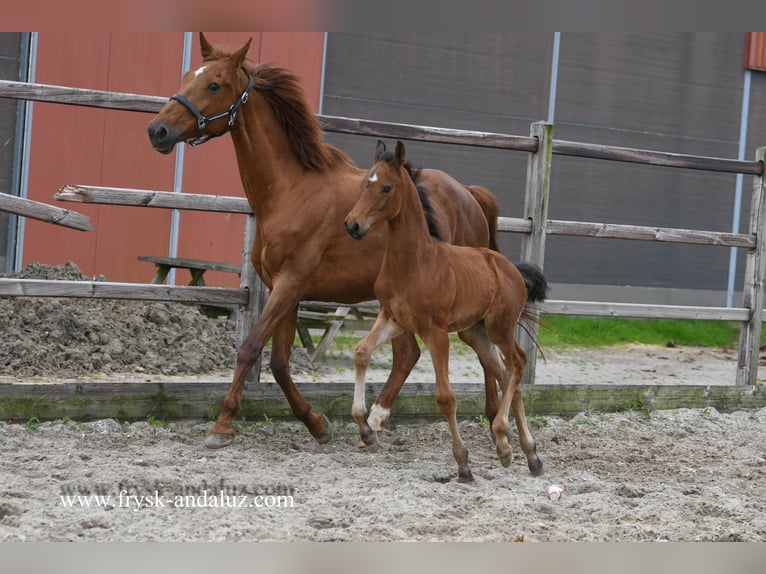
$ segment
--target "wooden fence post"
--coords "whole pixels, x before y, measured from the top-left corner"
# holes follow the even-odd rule
[[[524,218],[532,222],[531,232],[522,240],[521,261],[533,263],[543,269],[544,265],[546,236],[547,232],[548,208],[552,155],[553,125],[545,122],[534,122],[531,127],[530,135],[538,139],[538,150],[529,156],[527,170],[527,178],[525,195]],[[520,343],[527,354],[527,363],[523,383],[534,384],[537,349],[535,343],[538,331],[538,324],[532,323],[527,326],[528,332],[521,332],[519,336]],[[539,311],[534,314],[539,317]]]
[[[249,290],[248,305],[239,307],[237,315],[237,343],[239,349],[258,320],[267,296],[266,291],[252,264],[250,254],[254,242],[256,230],[256,222],[254,214],[247,214],[245,220],[242,255],[241,277],[240,284],[241,288]],[[260,374],[262,361],[260,356],[256,363],[248,374],[247,382],[256,384],[260,383]]]
[[[740,335],[736,381],[736,385],[756,385],[757,377],[764,297],[763,291],[766,256],[766,232],[764,228],[766,221],[766,190],[763,172],[754,178],[751,206],[749,233],[756,237],[756,244],[754,248],[747,251],[744,283],[743,306],[749,310],[750,319],[742,324]],[[766,153],[766,148],[757,148],[755,159],[763,164]]]

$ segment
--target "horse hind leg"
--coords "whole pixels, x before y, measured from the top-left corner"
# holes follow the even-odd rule
[[[485,391],[485,414],[490,424],[494,421],[499,408],[498,383],[505,384],[507,377],[506,371],[494,345],[490,340],[487,334],[485,324],[481,321],[464,331],[457,333],[461,340],[474,350],[484,371]]]
[[[513,411],[517,426],[521,448],[527,458],[528,466],[530,473],[534,476],[540,476],[543,472],[543,464],[537,453],[536,443],[528,427],[522,396],[521,381],[520,377],[511,401],[511,407]],[[526,355],[524,351],[518,343],[514,341],[516,354],[514,356],[514,361],[520,361],[520,371],[523,376],[526,361]]]

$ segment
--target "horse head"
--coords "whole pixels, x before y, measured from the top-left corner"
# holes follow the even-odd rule
[[[357,202],[345,219],[345,225],[348,232],[353,238],[359,240],[363,238],[375,222],[379,220],[387,221],[396,216],[401,206],[401,186],[412,183],[404,166],[406,162],[405,149],[401,141],[397,141],[394,152],[387,151],[385,144],[378,139],[374,154],[374,163],[361,182],[361,194]]]
[[[225,51],[210,44],[201,32],[200,41],[203,64],[195,70],[191,70],[183,76],[180,90],[174,94],[147,126],[148,137],[154,149],[164,154],[169,154],[180,140],[195,145],[228,132],[234,124],[239,109],[247,100],[254,83],[253,79],[245,64],[252,37],[245,45],[233,52]]]

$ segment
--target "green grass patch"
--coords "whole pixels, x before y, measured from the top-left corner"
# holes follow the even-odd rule
[[[665,345],[671,342],[678,345],[691,346],[730,347],[737,344],[740,324],[720,321],[650,319],[603,318],[597,317],[580,317],[549,315],[543,317],[538,340],[541,347],[560,346],[573,346],[596,347],[632,343]]]

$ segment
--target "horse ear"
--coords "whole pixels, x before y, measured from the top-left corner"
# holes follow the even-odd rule
[[[207,40],[202,32],[199,33],[200,47],[201,53],[203,60],[208,59],[212,54],[213,48],[211,44]]]
[[[231,58],[235,63],[237,67],[241,67],[247,55],[250,46],[252,41],[252,36],[243,47],[238,50],[233,54],[232,54]]]
[[[382,140],[378,140],[375,150],[374,155],[374,161],[379,161],[381,157],[386,150],[386,148],[385,144]]]
[[[406,161],[406,153],[404,144],[400,141],[397,141],[394,156],[397,163],[400,168]]]

